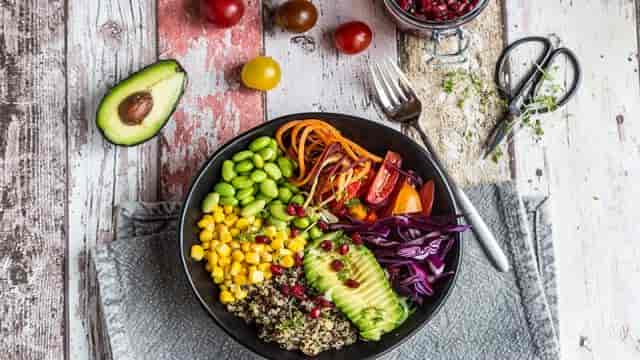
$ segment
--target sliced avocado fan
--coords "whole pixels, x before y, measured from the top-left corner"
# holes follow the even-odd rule
[[[113,87],[103,98],[98,108],[96,123],[105,138],[113,144],[129,146],[140,144],[148,140],[157,134],[170,118],[183,94],[187,79],[187,74],[178,62],[174,60],[162,60],[133,74]]]
[[[305,250],[304,263],[304,269],[307,282],[318,291],[331,300],[342,313],[358,328],[363,339],[374,341],[378,341],[382,335],[393,330],[405,321],[408,316],[408,309],[405,302],[394,292],[382,268],[376,260],[374,255],[366,246],[353,244],[348,237],[344,236],[339,232],[334,232],[326,235],[316,240]],[[333,249],[343,243],[349,243],[350,251],[345,255],[341,255],[335,251],[324,251],[319,244],[328,239],[334,243]],[[331,269],[331,262],[337,259],[343,262],[345,268],[338,272]],[[346,285],[346,278],[358,281],[359,285],[356,289]]]

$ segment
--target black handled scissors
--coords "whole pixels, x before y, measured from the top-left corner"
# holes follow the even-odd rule
[[[566,104],[575,94],[581,80],[581,70],[576,55],[570,50],[563,47],[555,49],[550,39],[546,37],[533,36],[520,39],[509,45],[501,54],[496,65],[495,79],[499,92],[508,102],[507,112],[505,116],[492,131],[484,146],[483,158],[487,157],[497,149],[502,142],[506,140],[507,136],[513,133],[519,123],[519,119],[525,111],[534,112],[539,114],[553,111]],[[543,83],[549,73],[552,65],[558,56],[564,56],[568,61],[568,66],[572,68],[574,73],[572,81],[562,95],[554,101],[552,106],[538,105],[534,103]],[[537,43],[541,44],[543,50],[519,83],[513,88],[508,86],[506,76],[505,66],[509,60],[509,55],[517,48],[523,45]]]

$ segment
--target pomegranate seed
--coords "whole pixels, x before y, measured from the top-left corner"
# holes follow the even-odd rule
[[[284,269],[280,266],[276,264],[271,264],[270,269],[271,273],[277,276],[282,274]]]
[[[342,244],[339,249],[339,253],[342,255],[346,255],[349,251],[349,247],[348,244]]]
[[[352,242],[356,245],[362,245],[363,243],[363,241],[361,235],[358,233],[353,233],[351,236]]]
[[[333,260],[330,265],[333,270],[337,272],[338,272],[344,268],[344,264],[342,261],[335,259],[337,260]]]
[[[314,307],[309,314],[310,317],[314,319],[318,318],[319,317],[321,313],[321,309],[318,307]]]
[[[294,204],[289,204],[287,207],[287,211],[288,215],[295,216],[296,214],[296,208]]]
[[[319,229],[323,231],[323,232],[328,230],[329,225],[325,222],[320,220],[320,221],[317,222],[317,227],[318,225]]]
[[[300,284],[295,284],[291,289],[291,294],[295,297],[299,299],[303,299],[305,296],[305,291],[304,287]]]
[[[358,288],[360,285],[361,284],[357,281],[353,279],[348,279],[345,281],[345,285],[348,287],[353,288]]]
[[[300,230],[296,228],[292,228],[290,231],[290,237],[295,237],[299,235],[300,234]]]
[[[320,245],[323,250],[327,251],[327,252],[332,250],[333,247],[333,243],[329,240],[324,240]]]
[[[265,244],[269,243],[269,239],[267,236],[261,235],[257,235],[254,240],[255,240],[256,243],[261,244]]]
[[[302,206],[298,206],[295,210],[296,210],[296,214],[298,217],[302,217],[305,216],[306,211],[305,210]]]
[[[303,264],[303,257],[300,255],[296,253],[293,257],[294,257],[295,266],[302,266]]]
[[[281,286],[280,290],[283,295],[288,296],[290,295],[291,291],[291,287],[289,285],[285,284]]]

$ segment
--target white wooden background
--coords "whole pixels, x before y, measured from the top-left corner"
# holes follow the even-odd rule
[[[269,118],[294,111],[339,111],[381,119],[370,103],[363,74],[364,63],[398,55],[399,47],[394,26],[383,14],[378,0],[314,0],[321,10],[321,22],[311,33],[318,41],[316,51],[310,53],[290,42],[290,36],[262,25],[259,1],[253,0],[239,32],[209,32],[194,21],[191,0],[108,0],[78,1],[3,0],[0,5],[0,359],[104,359],[109,357],[100,333],[95,276],[91,263],[92,249],[99,243],[112,240],[112,208],[121,201],[135,199],[180,198],[191,174],[217,145],[233,134]],[[584,70],[581,92],[563,111],[546,117],[545,122],[556,124],[546,133],[544,146],[518,141],[514,147],[513,174],[523,192],[552,194],[560,291],[560,331],[563,359],[640,359],[640,224],[640,188],[635,183],[640,177],[640,77],[638,73],[638,0],[527,1],[504,0],[503,17],[507,41],[527,35],[555,33],[579,55]],[[96,105],[106,89],[132,71],[161,57],[176,56],[188,67],[208,70],[193,77],[181,111],[158,139],[132,149],[115,148],[104,141],[94,127]],[[238,62],[262,51],[279,59],[284,71],[282,86],[264,97],[240,90],[223,61]],[[349,19],[362,19],[372,24],[377,36],[368,54],[355,58],[336,56],[329,46],[326,29]],[[206,96],[213,93],[222,100],[218,104]]]

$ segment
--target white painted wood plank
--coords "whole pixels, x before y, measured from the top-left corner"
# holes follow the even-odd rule
[[[516,168],[520,189],[530,193],[551,192],[554,206],[554,225],[560,297],[560,331],[563,359],[637,359],[640,355],[640,268],[637,260],[640,253],[640,243],[635,240],[640,232],[640,189],[636,183],[640,175],[640,125],[636,120],[640,115],[635,5],[633,1],[608,1],[586,0],[578,2],[559,2],[554,0],[530,1],[507,1],[507,23],[509,41],[523,36],[555,33],[578,54],[583,66],[583,84],[577,97],[562,111],[545,117],[547,131],[544,147],[525,141],[516,141]]]
[[[280,86],[266,94],[267,112],[268,119],[291,113],[315,111],[340,112],[364,117],[382,122],[383,118],[375,109],[368,86],[367,63],[388,57],[397,59],[397,43],[395,26],[386,14],[381,1],[363,0],[345,1],[323,0],[314,2],[320,12],[317,25],[304,35],[311,37],[316,42],[315,51],[308,51],[299,43],[295,43],[296,34],[287,33],[277,27],[266,32],[265,37],[265,53],[278,61],[282,68],[283,74]],[[340,24],[354,20],[365,21],[374,31],[374,40],[367,51],[353,56],[338,53],[333,44],[333,31]],[[274,7],[285,1],[273,1]]]
[[[68,335],[69,349],[73,359],[94,359],[109,358],[109,349],[105,346],[101,331],[96,278],[91,258],[96,245],[113,240],[113,207],[123,201],[136,199],[153,200],[157,194],[157,140],[152,140],[144,145],[132,148],[116,147],[105,141],[95,126],[95,113],[101,98],[109,88],[132,72],[154,61],[156,57],[155,31],[155,8],[154,1],[132,3],[126,0],[93,2],[89,7],[85,1],[72,0],[68,5],[68,49],[67,53],[69,74],[68,95],[69,106],[68,110],[69,203],[68,302]]]

